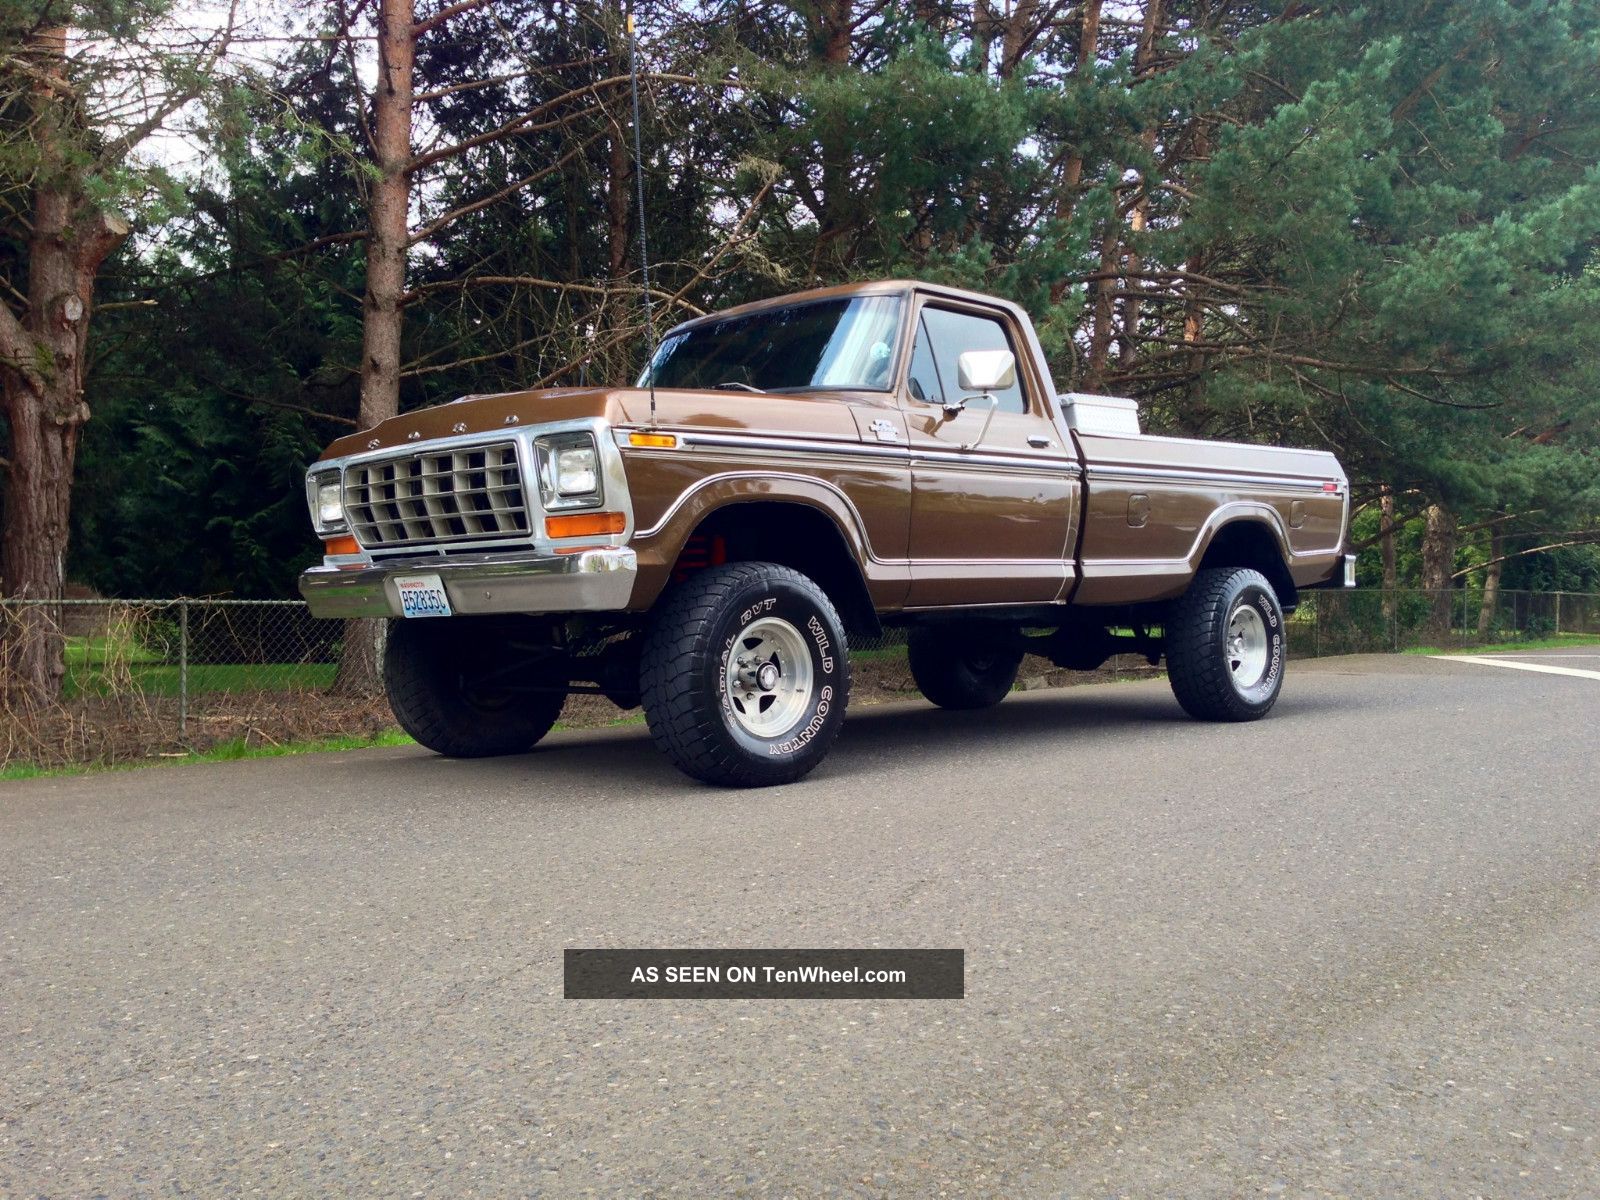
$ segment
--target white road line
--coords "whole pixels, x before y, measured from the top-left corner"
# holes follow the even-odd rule
[[[1511,661],[1500,658],[1460,655],[1437,655],[1432,657],[1440,661],[1461,662],[1527,671],[1570,676],[1600,680],[1600,671],[1571,668],[1532,663]]]
[[[1559,651],[1541,653],[1531,652],[1509,653],[1500,653],[1492,656],[1498,658],[1540,658],[1573,659],[1595,659],[1600,658],[1600,654],[1578,654]]]

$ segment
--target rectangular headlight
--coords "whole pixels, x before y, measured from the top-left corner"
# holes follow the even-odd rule
[[[338,481],[319,483],[318,490],[318,520],[326,526],[341,523],[344,518],[342,499],[342,490]]]
[[[555,458],[556,489],[562,496],[581,496],[594,494],[598,489],[597,451],[594,445],[583,447],[574,447],[557,450]]]
[[[598,506],[603,500],[598,449],[592,434],[581,432],[557,434],[539,438],[537,442],[541,496],[546,510]]]
[[[307,499],[315,531],[320,534],[345,531],[347,524],[343,503],[341,478],[338,473],[324,473],[309,476],[307,482]]]

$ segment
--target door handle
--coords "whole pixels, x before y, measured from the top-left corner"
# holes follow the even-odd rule
[[[1030,435],[1027,439],[1028,444],[1032,447],[1041,449],[1046,448],[1051,444],[1047,437],[1039,435]]]

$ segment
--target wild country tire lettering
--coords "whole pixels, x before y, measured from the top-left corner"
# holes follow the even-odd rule
[[[822,669],[825,674],[832,674],[834,666],[834,660],[828,653],[831,643],[822,625],[817,617],[813,615],[807,620],[807,627],[816,642],[821,659]]]
[[[1284,640],[1281,635],[1271,637],[1272,654],[1267,671],[1262,680],[1263,685],[1270,687],[1282,668]],[[1274,635],[1278,633],[1280,621],[1274,607],[1266,597],[1262,596],[1255,601],[1269,629]]]
[[[798,750],[810,742],[825,723],[831,707],[833,692],[831,685],[825,685],[821,691],[818,705],[815,714],[805,727],[793,737],[777,743],[769,744],[769,755],[775,756],[788,754]]]

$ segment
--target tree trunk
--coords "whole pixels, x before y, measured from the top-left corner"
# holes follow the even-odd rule
[[[372,106],[372,154],[380,177],[369,187],[366,250],[366,286],[363,313],[363,351],[359,414],[361,428],[369,428],[398,413],[408,223],[414,64],[416,41],[413,0],[380,0],[378,11],[378,74]],[[367,694],[378,691],[384,624],[381,620],[363,619],[348,621],[334,689],[345,694]]]
[[[1023,61],[1037,31],[1035,27],[1038,20],[1038,0],[1017,0],[1014,12],[1001,18],[1003,30],[1001,58],[997,68],[998,77],[1003,80],[1011,78]]]
[[[608,150],[606,197],[608,248],[608,281],[611,287],[620,288],[627,273],[632,239],[631,189],[634,182],[626,129],[620,121],[615,123]],[[610,386],[625,385],[633,350],[624,334],[634,321],[634,306],[618,296],[611,296],[605,305],[599,343],[606,348],[598,362],[590,363],[594,381]]]
[[[1141,306],[1139,292],[1144,285],[1135,277],[1142,271],[1142,258],[1137,247],[1148,224],[1149,198],[1148,179],[1142,175],[1137,184],[1138,192],[1130,214],[1130,234],[1126,259],[1128,276],[1125,282],[1122,329],[1119,341],[1119,369],[1124,372],[1131,370],[1138,351],[1138,327]],[[1134,72],[1136,81],[1144,79],[1150,72],[1156,44],[1160,35],[1163,5],[1161,0],[1148,0],[1140,41],[1136,50]],[[1141,142],[1146,154],[1153,154],[1157,143],[1158,127],[1153,125],[1141,134]]]
[[[824,243],[840,238],[849,231],[852,206],[850,170],[851,138],[849,131],[829,129],[821,137],[821,175],[823,212],[818,214],[821,239]],[[819,11],[820,57],[826,71],[841,73],[848,69],[851,60],[853,15],[852,0],[824,0]]]
[[[1504,535],[1497,527],[1491,535],[1490,554],[1491,563],[1485,570],[1483,595],[1478,616],[1477,633],[1480,640],[1488,639],[1497,607],[1500,585],[1504,563],[1500,561],[1504,555]]]
[[[1452,584],[1457,542],[1457,529],[1455,517],[1443,505],[1433,504],[1426,510],[1426,527],[1422,545],[1422,585],[1430,594],[1431,603],[1430,631],[1437,635],[1448,635],[1452,626],[1453,596]]]
[[[1103,0],[1086,0],[1082,8],[1076,71],[1076,77],[1080,79],[1093,69],[1098,51],[1098,38]],[[1057,202],[1057,219],[1064,222],[1071,217],[1082,175],[1084,159],[1081,153],[1074,152],[1065,163],[1060,193]]]
[[[619,281],[626,272],[631,237],[630,202],[631,167],[625,133],[619,125],[610,138],[608,157],[607,206],[609,280]]]
[[[90,414],[83,395],[87,340],[96,275],[101,264],[126,238],[130,228],[119,216],[102,211],[85,197],[83,167],[68,150],[67,112],[52,80],[64,80],[67,30],[57,27],[35,30],[29,46],[42,78],[31,98],[40,161],[35,176],[31,235],[27,250],[29,292],[22,316],[0,303],[0,390],[11,435],[3,528],[0,532],[0,567],[6,595],[56,601],[63,595],[73,476],[80,431]],[[7,689],[13,699],[34,706],[56,700],[65,670],[58,606],[50,605],[20,613],[7,627],[4,651]]]
[[[1114,214],[1109,217],[1102,237],[1099,272],[1102,277],[1093,283],[1093,300],[1089,355],[1082,387],[1090,391],[1102,390],[1109,363],[1109,352],[1114,333],[1116,280],[1110,277],[1117,264],[1120,245],[1118,217]]]
[[[1392,488],[1386,484],[1382,486],[1380,500],[1380,549],[1382,564],[1382,609],[1385,622],[1394,622],[1397,612],[1397,572],[1395,538],[1395,506]]]
[[[1081,80],[1094,66],[1098,50],[1098,40],[1102,0],[1085,0],[1082,9],[1076,71],[1076,78]],[[1056,203],[1055,217],[1064,226],[1070,222],[1075,206],[1085,161],[1081,152],[1075,149],[1066,161]],[[1050,295],[1053,303],[1059,303],[1067,292],[1066,282],[1058,282],[1052,285]]]

